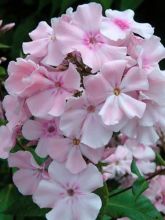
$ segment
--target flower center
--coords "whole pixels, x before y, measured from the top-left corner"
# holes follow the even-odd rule
[[[51,133],[55,131],[56,130],[55,127],[51,126],[49,127],[48,128],[48,132]]]
[[[87,107],[87,111],[90,112],[95,112],[95,106],[91,105]]]
[[[114,92],[114,95],[119,96],[121,92],[121,91],[119,88],[115,88],[113,92]]]
[[[99,33],[90,32],[86,34],[83,40],[83,43],[90,49],[92,49],[96,47],[97,45],[97,47],[104,43],[103,37],[102,37],[100,33]]]
[[[78,145],[80,144],[80,140],[76,138],[74,138],[73,141],[73,145],[79,146]]]
[[[67,192],[69,196],[73,196],[74,194],[75,193],[73,189],[68,189]]]
[[[55,87],[59,87],[58,88],[62,86],[61,82],[55,82]]]

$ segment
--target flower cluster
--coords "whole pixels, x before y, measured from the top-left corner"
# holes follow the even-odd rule
[[[9,166],[18,168],[13,177],[13,181],[23,195],[32,195],[34,201],[42,208],[46,207],[52,209],[46,216],[48,220],[58,219],[65,220],[96,220],[102,204],[100,197],[93,191],[103,186],[103,182],[109,179],[115,179],[120,181],[124,177],[129,175],[135,178],[130,169],[131,161],[135,160],[140,171],[144,176],[154,172],[156,168],[155,159],[156,144],[159,139],[158,130],[165,130],[165,72],[160,70],[158,62],[165,57],[165,50],[158,37],[154,35],[154,29],[148,23],[139,23],[134,20],[134,13],[131,9],[122,12],[110,9],[105,11],[105,17],[102,13],[101,4],[92,3],[78,6],[76,12],[69,8],[65,14],[58,18],[52,18],[50,27],[45,21],[41,21],[36,28],[30,34],[31,41],[23,43],[23,50],[26,56],[10,62],[8,68],[8,77],[4,84],[8,93],[3,100],[3,107],[8,123],[0,127],[0,158],[8,158]],[[41,159],[41,163],[35,162],[36,157]],[[155,198],[158,202],[164,198]],[[165,202],[163,207],[161,210],[165,210]],[[62,207],[67,207],[64,212]]]

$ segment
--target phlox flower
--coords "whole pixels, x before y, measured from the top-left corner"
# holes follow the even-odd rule
[[[105,175],[107,179],[111,179],[123,176],[126,174],[130,174],[131,172],[130,168],[132,160],[133,159],[131,151],[126,148],[125,146],[119,145],[116,149],[114,153],[113,153],[105,159],[104,159],[103,163],[104,162],[108,164],[103,167],[104,176]]]
[[[47,70],[43,67],[30,60],[26,60],[21,58],[18,58],[16,62],[14,61],[9,62],[8,71],[9,76],[5,82],[5,87],[10,95],[12,95],[22,97],[28,97],[37,92],[40,91],[49,86],[49,82],[45,76]]]
[[[152,202],[159,211],[165,214],[165,183],[164,185],[165,181],[165,176],[161,175],[160,176],[156,176],[155,178],[151,180],[149,187],[145,192],[145,194]]]
[[[48,79],[50,86],[45,89],[42,90],[44,91],[39,92],[32,96],[27,99],[27,104],[32,115],[43,118],[48,116],[49,115],[55,116],[59,116],[64,112],[64,108],[66,103],[66,99],[67,99],[74,95],[75,92],[80,89],[80,77],[74,66],[75,65],[70,64],[67,70],[63,71],[49,72],[47,74],[47,81]]]
[[[102,204],[101,200],[97,194],[90,193],[99,188],[103,186],[103,179],[101,174],[95,166],[90,163],[87,168],[78,175],[71,174],[64,166],[65,165],[53,161],[48,169],[50,180],[42,180],[33,196],[34,202],[38,204],[42,208],[47,207],[53,209],[45,215],[48,220],[60,219],[67,220],[82,220],[86,219],[91,220],[95,220],[98,214]]]
[[[88,3],[90,4],[85,4],[77,7],[77,9],[74,13],[72,19],[70,23],[62,21],[57,25],[56,30],[56,37],[60,44],[61,50],[65,54],[75,51],[79,51],[85,64],[92,68],[93,72],[98,71],[104,63],[110,60],[119,59],[124,57],[126,53],[126,48],[122,47],[112,46],[109,42],[107,38],[103,36],[100,32],[100,26],[102,18],[102,8],[100,4],[92,3]]]
[[[47,146],[49,156],[54,159],[65,164],[65,167],[72,173],[78,173],[85,169],[87,167],[87,163],[85,158],[84,157],[84,156],[90,161],[96,164],[98,163],[98,162],[102,157],[104,151],[104,147],[96,149],[91,148],[83,143],[82,142],[80,134],[75,134],[68,137],[57,137],[53,140],[51,145]]]
[[[32,55],[32,56],[40,59],[42,63],[49,65],[51,65],[56,66],[60,64],[64,58],[64,56],[60,51],[58,42],[57,42],[55,33],[54,28],[53,28],[46,23],[45,21],[41,21],[38,25],[33,31],[29,33],[29,35],[32,40],[31,42],[24,42],[23,45],[23,50],[25,54],[29,54]]]
[[[17,186],[19,191],[24,195],[32,195],[36,190],[39,183],[42,179],[48,179],[49,177],[47,172],[45,169],[44,164],[39,166],[34,159],[31,153],[27,151],[26,152],[22,151],[18,151],[18,152],[10,154],[8,160],[9,167],[14,167],[19,169],[14,173],[13,177],[13,181],[16,186]]]
[[[59,120],[58,118],[54,119],[47,119],[29,120],[25,122],[22,128],[22,133],[24,137],[28,140],[32,141],[34,140],[38,140],[37,146],[35,152],[41,157],[45,157],[48,155],[47,148],[51,146],[53,144],[53,140],[57,138],[60,134],[59,127]]]
[[[72,135],[76,132],[80,133],[81,135],[81,142],[86,145],[90,146],[91,148],[96,149],[104,146],[109,142],[112,135],[112,131],[110,127],[105,125],[104,124],[99,114],[98,113],[101,107],[102,100],[97,99],[97,97],[90,97],[90,94],[88,94],[88,88],[87,82],[85,86],[86,93],[81,96],[82,97],[70,99],[67,104],[66,107],[65,111],[61,118],[60,123],[60,128],[64,133],[66,135]],[[99,140],[98,136],[100,136]]]
[[[135,67],[131,68],[125,74],[127,61],[123,60],[117,60],[115,61],[106,63],[102,68],[99,74],[89,77],[89,82],[91,89],[93,92],[93,97],[97,96],[101,98],[105,97],[105,101],[102,107],[99,112],[99,114],[102,118],[103,122],[107,125],[115,125],[120,123],[124,120],[130,119],[136,117],[140,118],[143,116],[146,106],[146,104],[138,99],[138,92],[142,90],[148,90],[148,82],[146,76],[140,72],[139,68]]]
[[[135,21],[134,20],[134,13],[133,11],[129,9],[124,11],[120,11],[108,9],[108,10],[105,11],[107,17],[103,19],[103,20],[101,24],[101,33],[108,38],[112,40],[116,41],[120,39],[124,39],[130,35],[128,34],[135,33],[145,38],[149,38],[153,35],[154,31],[150,24],[146,23],[139,23]]]

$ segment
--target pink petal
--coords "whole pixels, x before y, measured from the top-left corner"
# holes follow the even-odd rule
[[[117,97],[114,95],[110,96],[109,96],[104,104],[101,109],[99,113],[99,114],[101,117],[105,125],[114,125],[120,123],[120,122],[123,117],[123,112],[121,108],[120,109],[119,104],[118,97]]]
[[[73,212],[72,202],[71,199],[67,198],[66,198],[59,200],[56,204],[54,208],[49,212],[46,214],[46,218],[49,220],[61,219],[64,220],[72,220],[74,219]],[[64,207],[68,207],[67,208],[64,213]]]
[[[127,117],[131,119],[132,118],[136,116],[139,118],[142,118],[143,115],[146,107],[146,104],[140,101],[135,99],[130,96],[127,95],[123,93],[119,96],[118,102],[119,100],[119,105],[120,107],[127,116]]]
[[[13,179],[14,184],[15,184],[20,192],[24,195],[32,195],[35,191],[36,190],[38,185],[40,181],[40,177],[36,176],[38,175],[34,173],[38,171],[37,170],[25,169],[21,169],[19,170],[14,174]]]
[[[37,29],[35,29],[31,32],[29,34],[32,40],[35,40],[48,37],[52,32],[52,28],[44,21],[41,21],[36,28]]]
[[[68,139],[64,138],[57,137],[53,139],[52,138],[52,142],[53,143],[49,144],[48,149],[48,153],[51,158],[56,160],[60,162],[64,162],[67,158],[68,152],[69,154],[70,147],[68,141]]]
[[[48,115],[48,112],[51,108],[54,102],[54,98],[53,89],[48,89],[50,90],[43,91],[37,94],[32,96],[27,99],[27,104],[31,113],[35,116],[38,117],[44,117]]]
[[[97,148],[105,146],[109,141],[112,135],[112,131],[106,126],[103,123],[100,116],[96,113],[90,114],[89,113],[84,123],[84,124],[82,128],[82,135],[81,139],[82,143],[83,143],[93,148],[93,149],[97,149]],[[99,135],[101,137],[98,139]]]
[[[93,193],[86,193],[85,195],[81,196],[80,197],[78,201],[74,204],[73,210],[75,219],[84,220],[92,220],[97,219],[97,217],[101,208],[102,204],[102,202],[99,196]]]
[[[109,62],[105,64],[104,65],[101,70],[101,72],[104,78],[109,82],[113,89],[114,88],[115,88],[120,85],[123,74],[126,67],[127,61],[125,60],[116,60]]]
[[[66,184],[66,182],[73,180],[71,179],[75,180],[75,175],[68,171],[70,170],[66,169],[65,165],[64,163],[60,163],[54,160],[50,165],[48,169],[48,171],[50,178],[51,178],[56,182],[60,184],[62,186]]]
[[[147,90],[149,87],[148,81],[145,75],[143,74],[145,73],[140,72],[139,68],[138,67],[134,67],[130,69],[124,77],[121,84],[122,91],[125,92],[133,91],[138,90]]]
[[[99,28],[99,25],[101,20],[102,14],[102,9],[101,5],[93,2],[91,3],[78,6],[73,18],[76,24],[81,27],[82,25],[83,30],[88,31],[96,30],[96,32]]]
[[[92,163],[96,164],[102,159],[104,151],[104,147],[103,147],[97,149],[93,149],[83,144],[81,144],[81,151],[84,156],[89,159]]]
[[[87,169],[86,169],[79,174],[78,182],[79,182],[81,189],[81,190],[89,192],[91,192],[103,186],[103,177],[101,173],[99,171],[96,166],[92,164],[88,164]],[[91,177],[93,178],[90,178]]]
[[[41,180],[37,189],[33,196],[33,201],[38,204],[40,208],[53,208],[56,202],[57,201],[59,200],[59,196],[60,192],[63,192],[63,190],[60,185],[56,182],[47,181],[45,180]]]
[[[28,140],[36,140],[40,138],[42,136],[43,132],[42,124],[39,122],[35,120],[29,120],[25,122],[22,128],[22,133],[24,137]]]
[[[72,147],[71,151],[69,152],[68,157],[66,163],[66,167],[71,173],[76,174],[80,172],[86,168],[87,166],[85,161],[83,157],[79,148],[80,147]]]
[[[38,165],[35,161],[31,153],[27,151],[18,151],[15,153],[11,153],[8,159],[9,167],[15,167],[23,169],[31,169],[37,168],[41,167],[39,166]]]

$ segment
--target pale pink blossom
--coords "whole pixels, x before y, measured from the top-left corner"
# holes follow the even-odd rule
[[[164,185],[165,181],[165,176],[163,175],[159,175],[161,176],[156,176],[155,178],[151,180],[149,187],[145,192],[145,194],[152,202],[159,211],[165,214],[165,183]]]
[[[103,179],[101,174],[95,166],[90,163],[87,168],[82,172],[78,175],[71,174],[64,166],[63,164],[60,164],[54,161],[49,167],[48,172],[49,172],[50,180],[42,180],[39,185],[36,192],[34,193],[33,198],[34,202],[38,204],[40,208],[48,207],[53,209],[45,215],[48,220],[60,219],[65,220],[74,220],[72,219],[83,220],[87,219],[90,220],[94,220],[96,219],[102,204],[101,200],[98,195],[91,192],[103,186]]]
[[[10,127],[13,128],[17,126],[21,126],[31,115],[28,109],[26,104],[25,99],[18,97],[10,95],[6,95],[4,98],[3,103],[3,107],[5,111],[5,115],[7,119],[9,122]]]
[[[150,24],[146,23],[139,23],[134,21],[134,13],[133,11],[129,9],[124,11],[120,11],[108,9],[106,12],[105,11],[107,17],[102,20],[101,27],[101,32],[102,34],[110,39],[115,41],[120,39],[124,39],[127,37],[129,37],[129,34],[134,33],[139,35],[145,38],[149,38],[153,35],[154,31]]]
[[[22,133],[23,135],[26,139],[31,141],[36,140],[38,141],[35,152],[41,157],[46,157],[48,154],[48,147],[54,147],[54,145],[53,140],[57,138],[60,134],[59,127],[59,120],[58,118],[54,119],[55,118],[47,120],[42,119],[34,120],[29,120],[25,122],[22,129]]]
[[[107,126],[103,123],[101,118],[98,113],[101,107],[102,100],[97,99],[98,97],[91,98],[86,85],[86,96],[84,93],[81,97],[72,99],[69,100],[65,111],[61,118],[60,123],[60,128],[64,133],[66,135],[72,135],[76,132],[81,134],[81,139],[82,143],[89,146],[94,149],[105,146],[109,142],[112,135],[112,131],[110,127]],[[99,135],[102,138],[98,138]]]
[[[31,113],[35,116],[38,117],[43,117],[50,115],[55,116],[59,116],[64,112],[64,108],[66,104],[66,100],[74,95],[74,94],[80,87],[80,77],[74,66],[70,64],[68,69],[64,71],[50,72],[49,71],[47,75],[49,82],[50,86],[47,89],[40,92],[32,96],[27,99],[27,104]]]
[[[160,61],[165,58],[165,49],[163,45],[161,44],[160,39],[159,37],[153,36],[149,39],[139,40],[139,43],[137,40],[137,44],[133,45],[134,51],[134,53],[132,53],[132,57],[136,60],[140,68],[143,68],[151,71],[151,69],[158,65],[159,61]]]
[[[153,149],[149,146],[141,144],[140,144],[135,140],[128,139],[125,143],[125,145],[131,152],[133,156],[136,161],[136,164],[138,168],[142,174],[146,174],[153,173],[155,171],[156,167],[156,163],[154,162],[155,158],[155,153]]]
[[[8,70],[9,77],[7,79],[5,83],[5,87],[10,95],[13,95],[23,97],[28,97],[35,93],[45,89],[46,88],[50,85],[49,80],[45,77],[47,70],[43,67],[42,67],[30,60],[26,60],[21,58],[18,58],[16,62],[12,61],[9,63]]]
[[[94,76],[89,77],[91,87],[91,91],[93,91],[93,97],[104,98],[105,100],[104,104],[98,114],[102,117],[103,122],[107,125],[115,125],[120,123],[124,120],[131,119],[135,117],[141,118],[143,116],[146,106],[146,104],[138,99],[137,92],[148,89],[148,82],[146,76],[140,72],[139,68],[135,67],[131,68],[127,73],[124,73],[126,66],[127,62],[124,60],[116,60],[118,61],[109,62],[105,64],[102,68],[100,73]]]
[[[32,40],[31,42],[27,42],[23,43],[23,50],[25,54],[30,54],[35,57],[40,58],[42,63],[44,63],[48,65],[52,65],[55,66],[60,64],[64,58],[64,56],[61,52],[59,48],[59,45],[56,39],[56,35],[54,29],[55,28],[50,27],[45,21],[41,21],[38,25],[36,29],[29,33],[29,35]]]
[[[16,186],[17,186],[19,191],[24,195],[32,195],[36,190],[40,181],[43,179],[48,179],[49,177],[47,172],[45,169],[44,164],[39,166],[34,159],[31,153],[27,151],[26,152],[22,151],[18,151],[18,152],[10,154],[8,160],[9,167],[14,167],[19,169],[14,173],[13,177],[13,181]]]
[[[13,129],[12,131],[7,125],[5,126],[0,126],[0,158],[4,159],[8,158],[10,150],[15,146],[16,140],[16,133]]]
[[[124,126],[122,127],[121,132],[129,137],[129,138],[136,139],[136,141],[142,144],[147,145],[152,145],[156,143],[158,141],[159,137],[154,126],[144,126],[138,123],[140,123],[140,122],[138,118],[134,118],[126,122]]]
[[[106,177],[110,179],[111,179],[123,176],[126,174],[130,174],[131,172],[130,168],[132,160],[133,159],[131,151],[129,150],[124,146],[118,146],[115,151],[115,152],[111,154],[108,158],[104,159],[104,162],[108,164],[107,165],[103,167],[104,175],[106,174]]]
[[[90,3],[79,6],[73,15],[72,22],[68,23],[68,22],[61,21],[56,28],[56,37],[60,44],[61,50],[65,54],[75,51],[79,51],[85,64],[92,68],[93,72],[97,71],[102,67],[103,63],[109,61],[109,60],[120,59],[124,57],[126,53],[126,48],[114,46],[110,44],[107,38],[103,36],[100,32],[100,26],[102,18],[102,8],[100,4],[94,3]]]
[[[104,152],[104,148],[93,149],[86,145],[82,143],[80,134],[78,133],[79,134],[74,134],[74,136],[64,137],[58,137],[53,140],[52,139],[52,144],[48,146],[48,153],[50,157],[60,162],[63,162],[68,170],[72,173],[78,173],[85,169],[87,167],[87,163],[85,159],[86,158],[90,161],[96,164],[98,163],[98,162],[102,157]]]

